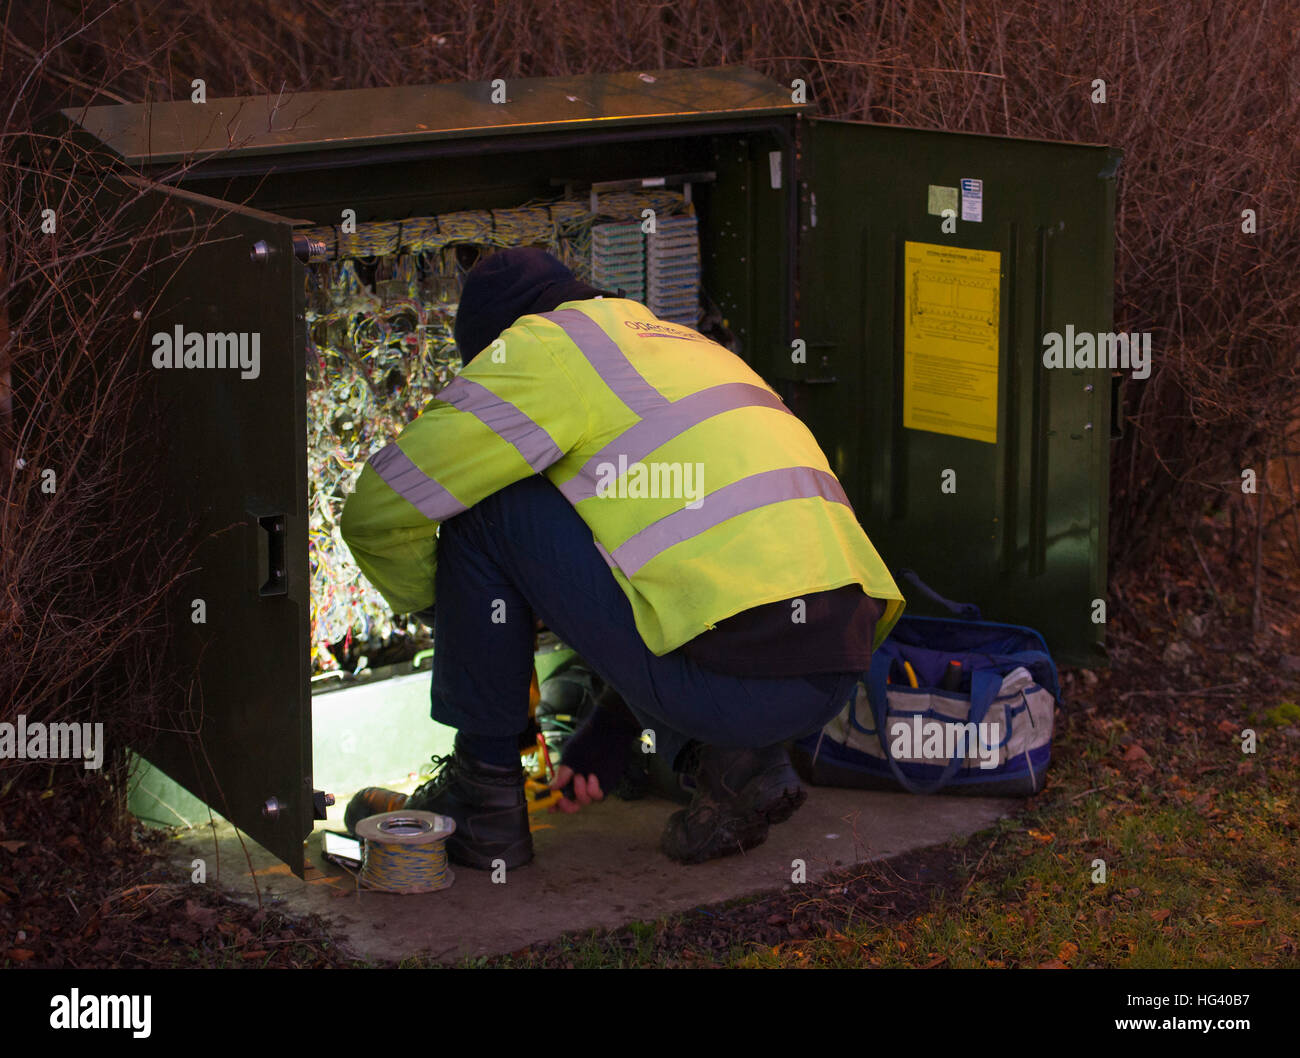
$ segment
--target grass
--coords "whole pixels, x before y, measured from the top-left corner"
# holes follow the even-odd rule
[[[1294,841],[1284,822],[1294,803],[1286,797],[1258,798],[1240,790],[1223,796],[1209,811],[1192,804],[1159,805],[1156,798],[1054,806],[1002,824],[965,842],[965,849],[993,848],[965,898],[941,899],[910,922],[886,928],[870,927],[749,955],[738,962],[742,966],[855,966],[908,967],[942,965],[957,968],[1020,966],[1073,967],[1235,967],[1295,963],[1300,886],[1289,872],[1276,870],[1294,856]],[[1105,860],[1104,882],[1096,862]]]
[[[993,967],[1007,966],[1122,967],[1230,967],[1295,964],[1300,924],[1300,882],[1294,874],[1295,796],[1300,777],[1293,755],[1271,762],[1268,745],[1254,761],[1229,744],[1177,762],[1194,770],[1126,775],[1107,744],[1065,740],[1051,791],[1026,813],[952,847],[955,854],[975,855],[984,862],[961,897],[941,897],[926,911],[901,925],[848,931],[846,938],[830,938],[748,956],[741,966],[830,965]],[[1221,765],[1195,763],[1204,756],[1225,756],[1230,752],[1240,759]],[[1116,788],[1088,793],[1097,771]]]
[[[789,898],[793,904],[830,911],[831,925],[778,944],[740,944],[725,952],[703,952],[692,943],[691,918],[681,916],[571,936],[506,957],[465,961],[465,966],[565,966],[593,968],[705,965],[757,968],[866,967],[1222,968],[1300,965],[1300,881],[1294,870],[1300,763],[1300,741],[1268,723],[1280,707],[1247,711],[1241,722],[1224,718],[1222,705],[1205,698],[1133,716],[1095,706],[1077,711],[1057,739],[1050,785],[1018,814],[941,850],[953,868],[954,884],[929,887],[914,912],[899,920],[880,915],[870,895],[847,904],[831,883],[811,883]],[[1239,734],[1251,715],[1263,717],[1256,754],[1243,754]],[[1098,702],[1108,698],[1108,675],[1090,695]],[[686,925],[685,942],[669,944],[663,938]],[[723,919],[737,907],[734,903],[711,913]]]

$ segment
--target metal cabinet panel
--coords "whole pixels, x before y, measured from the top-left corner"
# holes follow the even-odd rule
[[[158,456],[167,494],[164,524],[141,525],[141,531],[161,535],[195,532],[198,544],[190,572],[167,617],[171,633],[166,669],[173,682],[169,725],[145,751],[145,757],[301,873],[303,841],[312,827],[310,716],[307,651],[309,610],[306,532],[305,336],[302,315],[303,270],[293,253],[291,224],[285,219],[161,187],[149,197],[148,208],[168,211],[170,222],[153,253],[174,255],[180,263],[147,314],[151,347],[142,351],[165,427],[165,443]],[[203,367],[156,366],[179,335],[197,365],[201,336]],[[245,355],[239,367],[217,366],[231,334]],[[260,242],[266,252],[255,262],[252,247]],[[174,271],[164,262],[160,276]]]
[[[821,439],[870,537],[893,568],[913,568],[946,596],[977,602],[989,617],[1038,627],[1062,660],[1096,661],[1103,627],[1092,622],[1092,599],[1104,597],[1111,372],[1105,369],[1049,370],[1042,365],[1043,335],[1049,331],[1110,332],[1112,325],[1114,179],[1120,155],[1109,148],[811,120],[801,130],[800,333],[807,343],[807,362],[783,369],[785,393]],[[923,270],[914,263],[919,254],[994,262],[991,282],[967,275],[954,316],[983,317],[996,368],[994,434],[908,427],[904,422],[905,384],[908,327]],[[951,392],[931,398],[953,404],[968,382],[955,367]],[[977,221],[975,199],[962,203],[963,180],[980,180]],[[943,231],[941,208],[954,205],[955,231]],[[964,311],[989,296],[996,284],[996,298],[975,313]],[[949,282],[945,264],[927,278]],[[962,337],[978,345],[981,336],[969,329]],[[914,596],[908,605],[925,612],[925,602]],[[970,320],[954,319],[953,327],[974,327]]]
[[[567,77],[503,78],[490,81],[414,85],[235,98],[212,98],[200,106],[188,100],[72,108],[62,113],[131,164],[149,165],[210,156],[230,157],[285,156],[466,138],[496,139],[553,130],[678,125],[713,120],[747,119],[806,110],[806,105],[792,102],[790,91],[742,64],[720,67],[588,74]]]

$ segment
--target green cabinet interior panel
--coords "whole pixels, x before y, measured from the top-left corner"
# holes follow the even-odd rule
[[[452,753],[455,731],[430,719],[430,666],[426,663],[413,672],[311,694],[312,774],[316,787],[345,797],[367,785],[405,788],[432,756]],[[136,757],[130,776],[129,809],[138,818],[157,825],[191,828],[209,823],[208,806],[144,758]],[[568,648],[549,648],[536,653],[535,662],[539,680],[544,681],[575,654]]]
[[[1116,152],[1101,148],[818,120],[784,88],[743,67],[510,80],[498,104],[490,82],[301,94],[283,100],[247,99],[88,108],[64,114],[91,142],[175,190],[158,192],[192,211],[194,223],[216,222],[225,240],[197,248],[151,319],[152,328],[262,332],[262,378],[256,384],[181,370],[161,381],[178,410],[169,453],[176,525],[195,517],[213,535],[201,551],[194,594],[210,595],[208,624],[183,628],[174,671],[199,664],[203,745],[177,738],[152,752],[154,763],[301,872],[303,838],[310,829],[314,755],[323,768],[315,786],[398,769],[370,750],[354,769],[338,709],[310,691],[302,280],[290,243],[294,226],[335,224],[346,207],[363,223],[470,209],[510,207],[610,180],[705,173],[691,188],[699,223],[703,288],[744,356],[814,430],[878,550],[893,569],[912,567],[946,596],[979,603],[990,618],[1038,626],[1062,661],[1094,659],[1102,630],[1090,621],[1090,599],[1104,596],[1110,383],[1106,371],[1045,371],[1039,353],[1045,330],[1110,331]],[[902,424],[905,247],[907,242],[998,252],[996,444],[907,428]],[[945,234],[930,208],[929,185],[957,188],[967,177],[983,180],[983,218]],[[429,743],[432,722],[408,709],[412,741]],[[943,471],[955,471],[956,493],[940,491]],[[791,360],[794,341],[805,342],[805,362]],[[904,582],[912,611],[928,608]],[[249,255],[259,239],[270,249],[259,261]],[[284,559],[278,581],[269,568],[273,556]]]

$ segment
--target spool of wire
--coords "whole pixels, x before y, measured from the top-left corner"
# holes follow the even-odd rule
[[[448,888],[454,882],[454,874],[448,869],[445,842],[455,829],[455,822],[449,817],[428,812],[399,810],[367,817],[356,824],[355,833],[365,843],[359,883],[369,889],[393,893],[426,893]]]

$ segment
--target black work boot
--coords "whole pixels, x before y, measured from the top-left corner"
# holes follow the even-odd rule
[[[756,749],[727,750],[706,746],[696,751],[696,790],[690,806],[670,816],[662,841],[663,852],[680,863],[698,863],[751,849],[766,840],[769,825],[785,822],[806,799],[806,793],[792,767],[783,743]]]
[[[481,870],[494,870],[494,860],[502,860],[507,870],[523,866],[533,859],[533,844],[529,824],[523,772],[520,765],[500,766],[475,760],[458,749],[450,756],[435,756],[436,774],[399,804],[394,804],[402,795],[377,788],[367,788],[354,796],[345,813],[346,826],[351,833],[359,820],[375,813],[403,809],[449,815],[456,823],[456,831],[445,843],[451,863]]]

